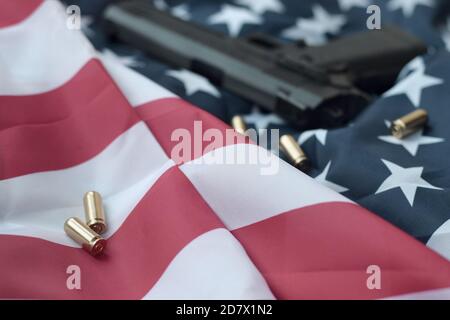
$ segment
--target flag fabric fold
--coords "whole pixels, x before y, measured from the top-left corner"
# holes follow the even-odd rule
[[[179,128],[196,135],[195,121],[202,121],[202,134],[211,127],[225,133],[228,128],[223,122],[107,56],[97,53],[80,31],[67,29],[65,9],[59,1],[11,1],[0,0],[0,7],[11,14],[0,14],[0,298],[52,299],[340,299],[407,298],[419,293],[447,299],[450,285],[450,265],[448,261],[396,227],[295,169],[269,152],[237,135],[232,142],[223,141],[212,150],[201,150],[183,161],[172,159],[173,131]],[[97,259],[90,256],[64,234],[63,223],[71,216],[83,217],[82,195],[91,189],[103,194],[109,227],[106,253]],[[265,164],[222,164],[217,160],[228,152],[266,158]],[[72,265],[81,267],[82,290],[68,290],[66,269]],[[375,291],[368,286],[368,266],[378,265],[382,272],[382,287]],[[277,175],[261,175],[264,166],[279,165]]]

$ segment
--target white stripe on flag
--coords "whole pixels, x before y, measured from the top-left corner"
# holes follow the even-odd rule
[[[216,229],[205,233],[195,239],[179,252],[171,262],[158,281],[143,299],[275,299],[262,276],[250,260],[239,242],[226,229]]]
[[[66,219],[72,216],[84,217],[82,200],[84,193],[90,190],[96,190],[103,195],[105,208],[108,213],[109,232],[105,236],[109,236],[116,231],[143,196],[165,171],[175,164],[165,154],[156,140],[143,122],[139,122],[112,142],[106,149],[93,158],[77,166],[62,170],[36,173],[0,181],[0,233],[38,237],[43,239],[70,246],[76,246],[73,241],[66,236],[62,227]]]
[[[2,55],[0,62],[0,95],[26,95],[42,93],[55,89],[68,81],[90,60],[97,57],[102,61],[106,69],[127,98],[131,105],[135,107],[157,99],[177,97],[176,95],[167,90],[134,71],[124,66],[118,61],[106,55],[96,53],[90,43],[79,30],[68,29],[66,25],[66,17],[63,7],[57,0],[47,0],[28,18],[18,25],[0,29],[0,51]]]
[[[246,226],[291,210],[326,202],[350,202],[350,200],[331,190],[320,185],[313,179],[295,169],[266,150],[258,146],[247,144],[237,144],[218,149],[207,154],[200,158],[187,163],[180,167],[206,201],[220,217],[226,226],[231,230]],[[252,159],[262,159],[264,163],[254,164],[249,163],[220,164],[221,160],[237,154]],[[279,170],[274,175],[261,175],[265,168],[272,166],[277,169],[279,163]],[[215,163],[213,166],[207,163]]]
[[[150,101],[153,101],[165,98],[173,98],[177,96],[159,85],[131,69],[124,66],[115,59],[109,56],[100,54],[99,57],[110,75],[119,87],[129,102],[134,107],[138,107]]]
[[[79,30],[69,30],[66,25],[67,17],[62,5],[58,1],[49,0],[44,2],[33,14],[21,23],[13,26],[0,29],[0,95],[30,95],[49,91],[58,87],[66,82],[75,75],[82,66],[95,56],[95,50]]]

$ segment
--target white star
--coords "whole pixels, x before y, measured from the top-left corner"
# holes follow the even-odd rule
[[[327,176],[331,165],[331,161],[329,161],[322,173],[315,177],[315,180],[322,184],[323,185],[339,193],[342,193],[347,191],[350,190],[346,188],[340,185],[339,185],[327,180]]]
[[[312,130],[303,132],[299,137],[298,141],[301,146],[305,141],[306,141],[312,137],[315,136],[318,141],[324,146],[326,144],[327,130],[323,129],[318,129],[316,130]]]
[[[351,9],[353,7],[358,7],[367,8],[371,3],[371,1],[369,0],[338,0],[341,10],[347,11]]]
[[[314,18],[312,19],[303,19],[302,25],[310,30],[317,28],[326,32],[334,34],[337,34],[342,27],[346,23],[346,19],[344,15],[340,15],[336,14],[334,15],[327,12],[322,6],[318,5],[314,5],[312,9]]]
[[[168,8],[168,4],[164,1],[166,0],[154,0],[153,3],[154,5],[157,9],[162,11],[167,9]]]
[[[422,167],[403,168],[389,161],[382,159],[383,162],[389,170],[391,174],[379,187],[375,194],[377,194],[396,188],[400,188],[403,193],[407,199],[410,205],[413,206],[414,201],[417,188],[425,188],[429,189],[442,190],[442,189],[434,186],[424,180],[421,176],[424,168]]]
[[[191,18],[191,14],[190,14],[188,6],[185,4],[181,4],[177,6],[176,6],[171,9],[171,14],[183,20],[190,20]]]
[[[445,141],[445,139],[426,136],[423,136],[423,130],[421,130],[403,139],[399,139],[389,135],[385,136],[378,136],[379,139],[388,143],[399,145],[403,146],[412,156],[416,155],[420,145],[424,145],[438,143]]]
[[[248,7],[253,11],[258,14],[262,14],[266,12],[267,11],[271,11],[275,12],[280,13],[284,12],[285,9],[283,4],[278,0],[236,0],[235,2],[238,4],[243,5]]]
[[[174,7],[170,9],[169,5],[164,1],[166,0],[154,0],[153,2],[155,7],[159,10],[164,11],[169,9],[171,10],[169,10],[172,15],[177,17],[183,20],[189,20],[191,19],[191,15],[189,11],[188,6],[185,4],[181,4]]]
[[[209,17],[208,22],[211,24],[226,24],[228,28],[229,32],[232,36],[238,36],[244,24],[260,24],[263,22],[261,17],[253,12],[247,9],[239,7],[228,5],[226,4],[222,6],[221,11]]]
[[[342,15],[337,15],[329,14],[321,5],[314,5],[312,9],[313,13],[313,18],[306,19],[304,18],[299,18],[294,26],[283,31],[281,35],[288,39],[297,40],[303,39],[308,45],[321,45],[327,42],[326,33],[337,34],[346,23],[346,18]]]
[[[108,49],[104,49],[102,52],[103,57],[107,59],[113,60],[125,66],[130,67],[142,67],[143,63],[138,61],[135,56],[120,56]]]
[[[392,88],[383,95],[386,97],[402,94],[406,94],[407,96],[415,107],[419,107],[421,102],[422,90],[429,87],[441,84],[444,82],[442,79],[436,78],[431,76],[425,75],[424,70],[418,69],[410,74],[404,79],[398,83]]]
[[[414,12],[417,5],[422,5],[432,7],[435,1],[431,0],[390,0],[390,1],[387,5],[388,9],[392,11],[400,9],[402,9],[404,15],[409,17],[413,15]]]
[[[270,124],[278,124],[280,125],[285,123],[283,119],[282,119],[276,115],[271,113],[267,114],[259,112],[261,111],[256,107],[254,107],[251,113],[243,116],[244,119],[246,123],[253,124],[256,128],[257,129],[267,129]]]
[[[190,71],[182,69],[184,70],[171,70],[167,72],[167,75],[177,79],[183,83],[185,87],[186,93],[187,95],[191,95],[199,91],[205,92],[216,97],[220,97],[220,93],[209,81],[209,80],[204,77]]]
[[[419,71],[423,73],[425,72],[425,63],[422,57],[420,56],[419,56],[410,61],[407,65],[403,68],[398,77],[398,79],[401,79],[405,77],[410,73],[415,71]]]

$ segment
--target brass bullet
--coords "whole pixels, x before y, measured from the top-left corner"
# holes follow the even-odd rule
[[[69,218],[64,225],[64,229],[67,235],[73,239],[73,240],[82,245],[83,249],[89,252],[91,255],[96,256],[100,254],[104,249],[106,245],[106,240],[99,235],[88,227],[84,222],[77,218]]]
[[[280,144],[283,151],[287,156],[293,165],[302,171],[307,172],[310,168],[310,162],[309,160],[295,139],[290,135],[283,135],[280,139]]]
[[[95,191],[90,191],[85,194],[83,199],[85,212],[86,222],[87,225],[98,234],[103,234],[106,230],[106,221],[104,212],[103,207],[101,195]]]
[[[428,115],[426,110],[422,109],[417,109],[417,110],[406,115],[394,121],[391,126],[391,134],[398,139],[402,139],[414,133],[423,128],[426,124],[428,120]]]
[[[245,135],[247,128],[246,124],[244,120],[241,116],[237,115],[232,118],[231,123],[232,127],[236,130],[235,131],[243,135]]]

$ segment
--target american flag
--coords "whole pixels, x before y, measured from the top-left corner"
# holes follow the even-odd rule
[[[401,0],[373,1],[383,9],[383,23],[395,23],[418,35],[430,44],[429,54],[412,61],[399,76],[398,83],[373,104],[347,128],[296,132],[277,117],[211,84],[208,80],[186,70],[175,70],[126,45],[110,41],[100,28],[101,12],[108,1],[0,0],[0,298],[113,299],[317,299],[450,298],[450,212],[448,156],[450,152],[448,121],[450,117],[449,98],[450,57],[445,48],[450,44],[450,31],[436,29],[431,22],[436,9],[432,0]],[[237,37],[259,30],[287,40],[303,40],[312,45],[365,28],[367,0],[287,1],[276,0],[194,1],[154,1],[156,6],[177,16]],[[258,165],[196,162],[196,157],[211,160],[230,150],[239,153],[266,154],[271,162],[279,161],[275,155],[240,138],[182,162],[170,158],[175,143],[170,137],[175,128],[194,132],[194,121],[202,121],[202,131],[213,127],[224,132],[232,115],[243,114],[246,121],[259,129],[276,128],[295,135],[315,166],[310,177],[282,161],[277,175],[263,176]],[[102,193],[109,226],[106,236],[109,246],[103,256],[93,259],[64,233],[63,222],[73,216],[84,218],[82,196],[89,189]],[[396,140],[387,133],[387,123],[421,106],[430,113],[430,127],[404,140]],[[69,29],[64,4],[81,6],[83,32]],[[67,266],[78,265],[82,273],[82,290],[67,290]],[[382,288],[368,289],[368,266],[380,266]]]

